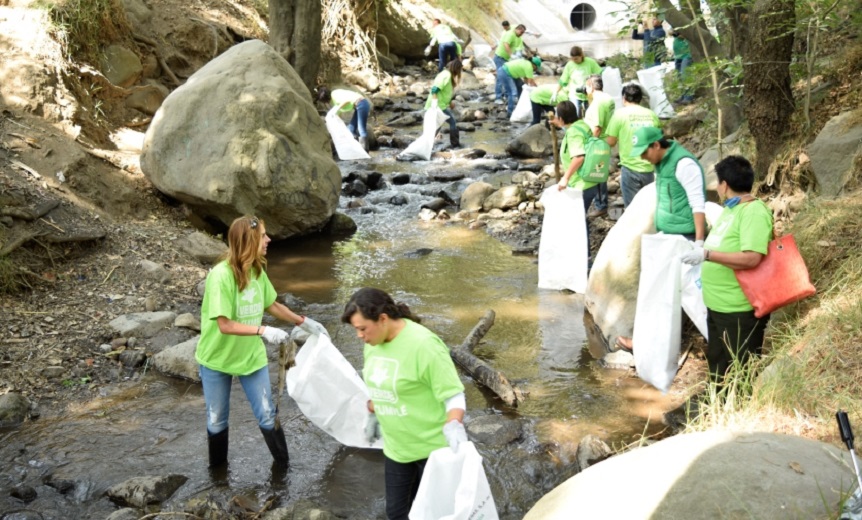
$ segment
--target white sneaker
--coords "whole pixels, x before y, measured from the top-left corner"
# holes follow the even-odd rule
[[[503,99],[498,99],[494,101],[495,106],[496,105],[501,105],[505,104],[505,101],[501,100]]]

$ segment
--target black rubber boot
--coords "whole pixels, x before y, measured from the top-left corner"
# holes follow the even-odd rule
[[[286,468],[289,464],[289,458],[285,435],[280,423],[277,420],[273,429],[267,430],[259,428],[271,453],[276,465]]]
[[[363,136],[359,138],[359,142],[363,150],[367,152],[369,149],[368,138],[367,136]]]
[[[228,450],[229,429],[227,428],[224,430],[215,434],[210,434],[208,430],[208,436],[207,436],[209,456],[209,468],[216,468],[225,466],[227,462]]]
[[[450,132],[450,144],[452,148],[459,148],[460,146],[460,135],[459,131],[457,128],[453,129],[455,130]]]

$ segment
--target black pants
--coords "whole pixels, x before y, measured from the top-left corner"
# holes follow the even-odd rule
[[[416,496],[427,459],[406,463],[399,463],[386,457],[384,462],[386,495],[386,514],[388,520],[407,520],[409,511]]]
[[[759,319],[754,316],[754,311],[731,313],[723,313],[708,309],[707,318],[708,338],[707,360],[711,379],[718,382],[723,378],[734,358],[738,358],[741,363],[745,363],[751,355],[759,356],[762,351],[765,329],[769,319],[769,315]]]
[[[543,115],[548,112],[554,112],[555,108],[549,105],[543,105],[536,103],[531,100],[532,114],[532,119],[530,125],[535,125],[540,123]]]

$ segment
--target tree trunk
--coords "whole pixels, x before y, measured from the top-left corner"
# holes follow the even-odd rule
[[[793,30],[796,20],[793,0],[757,0],[752,8],[749,23],[748,51],[744,58],[743,70],[745,79],[744,92],[744,108],[749,127],[756,144],[757,158],[754,166],[759,178],[763,178],[768,172],[769,166],[780,149],[785,131],[788,127],[794,108],[794,101],[791,90],[790,65],[793,41]]]
[[[292,65],[311,93],[315,88],[321,55],[321,45],[322,13],[320,0],[269,0],[269,12],[270,28],[269,43],[278,52]]]

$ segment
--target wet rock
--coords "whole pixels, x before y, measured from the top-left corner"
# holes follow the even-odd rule
[[[37,498],[37,493],[35,489],[31,486],[24,484],[20,484],[13,486],[10,492],[10,496],[18,499],[26,503],[31,502]]]
[[[389,204],[397,206],[406,205],[408,202],[406,196],[399,194],[393,196],[388,199]]]
[[[456,181],[462,179],[466,177],[466,172],[463,170],[446,170],[444,171],[439,170],[435,171],[431,171],[427,172],[428,177],[434,181],[445,182],[449,182]]]
[[[16,392],[10,392],[0,396],[0,427],[9,427],[19,425],[26,419],[28,411],[30,407],[30,403],[27,398]]]
[[[356,232],[357,226],[354,220],[349,216],[339,212],[335,212],[323,231],[332,236],[349,236]]]
[[[514,174],[512,178],[512,182],[520,184],[525,183],[532,183],[538,180],[538,176],[534,173],[529,171],[525,171],[521,170]]]
[[[479,181],[471,184],[465,189],[460,199],[460,207],[462,211],[478,211],[482,209],[484,202],[494,191],[494,187],[488,183]]]
[[[145,515],[141,510],[133,508],[122,508],[110,514],[105,520],[137,520]]]
[[[533,125],[515,138],[506,147],[506,151],[512,155],[518,157],[539,158],[549,156],[553,154],[553,142],[549,131],[541,125]]]
[[[147,357],[145,352],[138,350],[125,350],[119,354],[119,360],[124,367],[135,368],[142,366],[145,362]]]
[[[183,378],[196,382],[200,382],[199,368],[199,364],[195,358],[195,352],[200,336],[197,336],[189,340],[174,346],[166,348],[153,356],[153,364],[156,370],[166,375]],[[295,310],[294,306],[288,306]]]
[[[471,438],[480,443],[492,446],[503,446],[520,438],[522,434],[522,427],[520,422],[497,415],[487,415],[472,419],[466,423],[466,428]]]
[[[455,125],[460,131],[467,132],[475,132],[476,128],[476,126],[470,123],[466,122],[459,122]]]
[[[106,493],[109,498],[119,504],[142,508],[150,504],[158,504],[170,498],[187,480],[186,476],[176,474],[167,476],[147,476],[135,477],[109,488]]]
[[[434,249],[428,248],[420,248],[413,251],[405,252],[404,256],[408,258],[418,258],[426,256],[432,253]]]
[[[469,148],[465,149],[456,149],[449,152],[452,158],[455,158],[469,160],[478,159],[484,157],[487,153],[486,151],[481,149],[475,148]]]
[[[590,434],[581,439],[578,445],[576,456],[578,471],[583,471],[588,467],[601,461],[613,455],[613,450],[602,440],[596,436]]]
[[[145,277],[163,284],[165,284],[169,282],[171,278],[170,274],[163,265],[142,258],[138,263],[139,272]]]
[[[441,197],[438,197],[424,203],[419,207],[422,209],[429,209],[435,213],[441,210],[450,204],[447,200]]]
[[[437,219],[437,212],[431,209],[427,208],[422,208],[419,213],[418,218],[423,221],[429,221]]]
[[[482,206],[485,211],[490,211],[494,209],[504,210],[508,209],[515,208],[525,199],[525,194],[523,188],[518,185],[511,185],[500,188],[485,199]]]
[[[197,316],[191,313],[185,313],[178,315],[174,322],[174,327],[179,327],[191,329],[199,332],[201,329],[201,325],[200,321]]]
[[[360,197],[366,195],[368,192],[368,188],[360,179],[356,179],[348,183],[347,183],[343,189],[342,193],[347,196],[358,196]]]
[[[67,494],[75,489],[75,483],[73,480],[57,476],[51,473],[41,478],[44,484],[54,489],[61,494]]]
[[[162,311],[158,312],[133,313],[120,316],[116,318],[109,323],[110,327],[119,334],[127,337],[132,336],[148,338],[153,336],[163,329],[172,325],[176,317],[175,313],[167,311]]]
[[[421,122],[422,118],[422,115],[418,113],[410,113],[398,117],[386,122],[389,126],[400,127],[413,126]]]
[[[459,122],[464,122],[466,123],[476,121],[476,111],[469,109],[463,109],[458,111],[457,118]]]
[[[223,253],[227,251],[227,246],[224,242],[204,233],[199,231],[195,231],[173,241],[174,244],[180,251],[206,265],[212,265]]]

